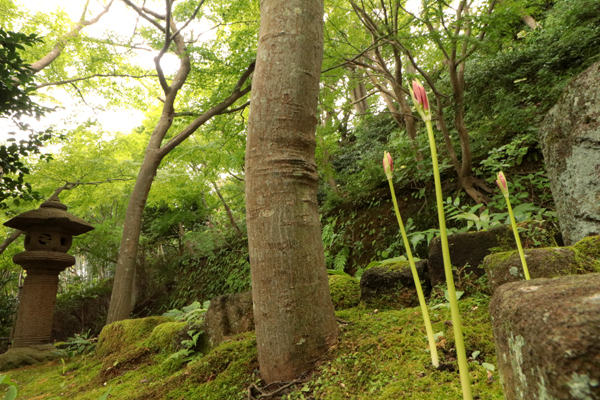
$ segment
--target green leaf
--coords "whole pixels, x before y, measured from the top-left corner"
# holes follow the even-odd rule
[[[112,387],[110,387],[107,392],[98,399],[99,400],[106,400],[108,397],[112,389]]]
[[[488,370],[493,372],[494,370],[495,372],[495,366],[493,364],[487,363],[485,363],[485,362],[481,364],[484,368]]]
[[[16,386],[10,386],[3,400],[12,400],[16,399],[17,395],[17,390]]]

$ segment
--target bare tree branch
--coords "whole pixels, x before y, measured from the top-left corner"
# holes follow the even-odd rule
[[[158,75],[152,74],[140,75],[118,74],[94,74],[89,76],[79,78],[75,78],[67,80],[54,82],[44,83],[36,86],[37,90],[38,89],[49,86],[55,86],[73,83],[76,82],[86,80],[97,77],[125,77],[130,78],[139,79],[147,77],[155,77]]]
[[[175,38],[182,30],[188,26],[190,22],[194,19],[199,11],[200,7],[204,4],[205,0],[201,0],[197,6],[194,12],[188,21],[187,20],[181,28],[180,28],[172,35],[171,40]]]
[[[251,89],[251,85],[249,85],[245,88],[241,89],[245,82],[249,79],[255,68],[255,62],[252,62],[239,79],[231,95],[227,98],[201,115],[191,123],[182,131],[174,137],[158,151],[159,155],[161,157],[169,153],[169,152],[197,130],[203,124],[214,116],[224,114],[227,110],[234,102],[248,93]]]
[[[142,9],[144,12],[152,16],[157,19],[164,20],[166,19],[166,16],[153,11],[143,6]]]
[[[59,39],[51,51],[41,59],[31,64],[30,68],[34,70],[37,73],[52,63],[59,56],[70,39],[78,36],[80,31],[86,26],[88,26],[97,23],[102,16],[108,12],[114,0],[111,0],[105,8],[95,17],[88,21],[84,20],[85,15],[89,1],[86,4],[81,20],[74,26],[68,34]]]
[[[14,230],[11,235],[3,241],[0,245],[0,254],[2,254],[10,244],[11,244],[24,232],[20,230]]]
[[[204,113],[192,111],[186,111],[182,112],[175,112],[174,117],[195,116],[197,117],[202,115]],[[248,101],[242,105],[238,107],[221,112],[220,115],[233,113],[244,109],[248,106],[250,105],[250,101]]]
[[[123,0],[123,2],[135,10],[140,16],[148,21],[156,27],[161,31],[164,32],[166,31],[164,27],[153,19],[148,16],[145,12],[130,0]]]

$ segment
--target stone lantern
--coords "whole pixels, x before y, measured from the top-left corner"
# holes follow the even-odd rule
[[[41,204],[39,208],[21,214],[6,222],[5,226],[21,230],[26,233],[25,242],[25,251],[17,254],[13,258],[14,263],[20,265],[27,273],[22,290],[16,322],[14,330],[11,350],[23,347],[32,347],[38,350],[54,350],[51,341],[51,335],[56,296],[58,288],[58,276],[60,272],[75,264],[75,258],[67,253],[72,244],[72,237],[85,233],[94,229],[90,224],[66,211],[67,207],[55,197]]]

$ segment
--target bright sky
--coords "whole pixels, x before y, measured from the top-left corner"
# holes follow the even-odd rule
[[[26,121],[38,130],[43,130],[52,124],[59,129],[63,129],[76,126],[91,118],[98,120],[102,125],[104,130],[110,132],[128,132],[140,124],[143,118],[143,112],[138,110],[124,109],[105,111],[97,110],[92,107],[103,108],[106,104],[106,100],[99,96],[86,95],[85,101],[93,107],[82,105],[80,99],[76,98],[59,86],[43,88],[39,90],[51,94],[64,108],[48,114],[39,121],[32,120]],[[97,37],[102,37],[106,31],[112,31],[127,38],[132,35],[136,27],[137,13],[130,9],[121,1],[115,0],[109,12],[102,17],[98,23],[84,28],[85,35]],[[65,10],[74,22],[80,18],[86,0],[15,0],[25,8],[33,11],[50,12],[60,9]],[[154,58],[157,52],[138,50],[134,61],[143,67],[154,69]],[[167,75],[174,73],[179,65],[177,58],[173,55],[166,54],[163,58],[161,64]],[[86,18],[90,18],[96,15],[103,9],[102,2],[98,0],[91,0]],[[0,127],[0,141],[6,140],[8,132],[14,129],[9,127]],[[148,0],[148,7],[161,11],[164,3]],[[416,11],[419,6],[420,0],[408,0],[407,7]],[[207,31],[211,26],[201,23],[196,25],[196,31]],[[211,34],[204,36],[204,40],[212,40]]]
[[[35,129],[42,130],[53,124],[59,129],[73,127],[91,118],[96,118],[107,132],[128,132],[140,124],[143,118],[143,112],[138,110],[126,109],[103,111],[93,108],[106,106],[107,101],[101,97],[86,95],[85,100],[91,107],[82,105],[80,99],[73,98],[71,94],[59,86],[43,88],[39,91],[49,93],[58,101],[63,109],[50,113],[39,121],[33,119],[27,120]],[[125,6],[123,2],[116,0],[111,7],[110,11],[106,14],[96,24],[83,28],[86,35],[96,37],[102,37],[106,31],[111,31],[124,36],[131,36],[135,29],[137,14]],[[73,21],[77,21],[80,17],[85,4],[85,0],[17,0],[26,8],[32,11],[50,12],[60,9],[65,10]],[[133,61],[146,68],[154,69],[154,58],[157,52],[138,50]],[[166,54],[162,59],[161,64],[166,75],[168,75],[175,72],[180,63],[174,55]],[[104,8],[98,0],[91,0],[86,18],[92,18]],[[0,130],[0,141],[5,140],[8,132],[15,128],[3,127]],[[162,10],[157,6],[157,11]],[[57,104],[45,104],[53,106]]]

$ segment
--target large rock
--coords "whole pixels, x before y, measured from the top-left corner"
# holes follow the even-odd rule
[[[353,277],[346,275],[331,275],[329,278],[329,284],[330,292],[335,310],[338,311],[350,308],[355,307],[359,304],[361,293],[359,280]]]
[[[549,279],[537,279],[506,284],[497,289],[489,306],[497,352],[498,367],[504,389],[504,400],[527,400],[536,399],[551,400],[574,399],[587,400],[600,399],[600,274],[588,274]]]
[[[568,275],[600,272],[600,235],[584,239],[571,247],[559,247],[535,249],[525,249],[524,252],[531,279],[540,278],[551,278]],[[491,254],[486,257],[482,265],[487,274],[490,288],[493,292],[500,286],[507,283],[519,281],[525,279],[521,261],[518,251]]]
[[[368,307],[377,308],[394,308],[415,307],[419,305],[416,289],[409,263],[406,261],[371,268],[364,272],[360,280],[361,298]],[[426,296],[430,293],[431,287],[427,278],[427,260],[422,260],[415,263],[419,277],[421,278],[421,285]]]
[[[252,295],[251,291],[240,293],[220,296],[212,299],[203,324],[204,331],[202,349],[205,351],[218,345],[229,337],[237,334],[254,330],[254,317]]]
[[[512,231],[508,225],[503,225],[483,231],[466,233],[456,233],[448,236],[448,241],[451,261],[456,279],[458,270],[461,274],[461,279],[470,273],[475,278],[483,276],[485,272],[480,266],[486,256],[490,254],[492,248],[502,247],[515,248],[514,237]],[[440,237],[437,237],[430,241],[429,254],[429,276],[432,287],[446,282]]]
[[[569,83],[558,102],[546,116],[539,131],[539,139],[543,152],[560,225],[565,244],[570,245],[585,237],[600,234],[600,62],[597,62]]]

